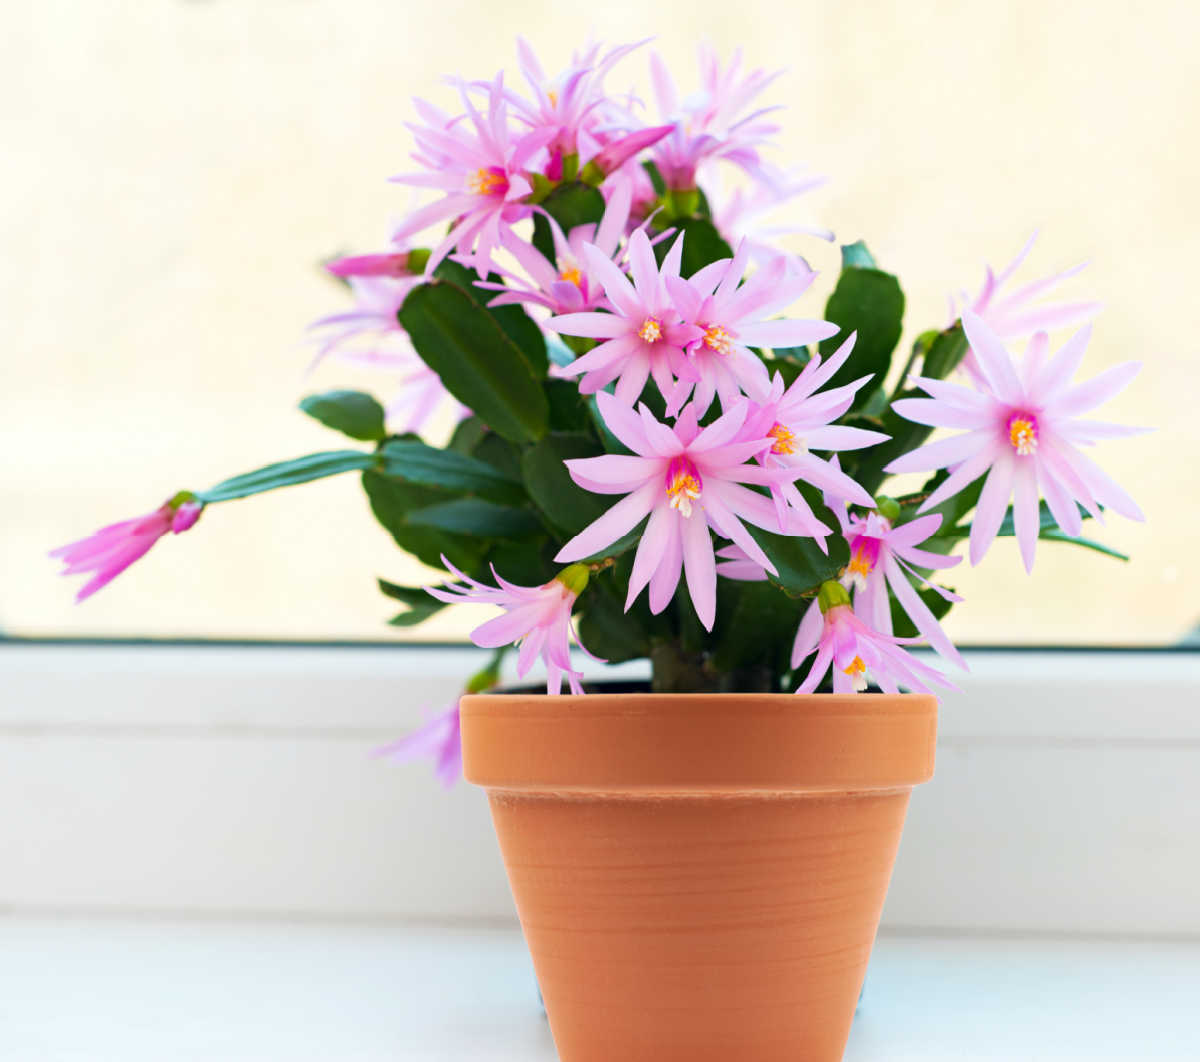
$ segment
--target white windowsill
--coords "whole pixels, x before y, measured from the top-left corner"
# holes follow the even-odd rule
[[[517,930],[99,922],[0,921],[0,1058],[37,1062],[83,1059],[93,1062],[350,1062],[555,1062],[552,1040],[538,1005],[530,963]],[[1200,1054],[1200,1026],[1193,1007],[1200,984],[1200,945],[1104,940],[882,937],[878,942],[844,1062],[1193,1062]]]

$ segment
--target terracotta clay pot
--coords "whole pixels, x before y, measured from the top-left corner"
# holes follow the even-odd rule
[[[937,701],[919,695],[594,694],[586,696],[491,695],[463,697],[461,707],[465,777],[486,789],[521,923],[531,952],[561,1062],[836,1062],[841,1059],[885,897],[912,787],[932,777]]]

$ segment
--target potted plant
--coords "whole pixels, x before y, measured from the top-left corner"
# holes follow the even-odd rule
[[[920,333],[902,366],[896,359],[905,301],[899,284],[859,242],[842,247],[842,270],[822,313],[798,309],[816,276],[804,260],[753,234],[751,222],[816,183],[771,167],[761,154],[775,127],[756,101],[773,79],[703,52],[699,91],[681,97],[660,58],[651,57],[660,122],[642,121],[632,98],[607,92],[603,81],[634,47],[585,49],[552,78],[522,41],[523,93],[503,82],[457,82],[456,114],[419,103],[414,172],[395,178],[433,194],[395,229],[386,249],[330,262],[355,304],[315,323],[318,356],[363,360],[401,377],[400,395],[388,406],[357,390],[312,394],[300,408],[359,444],[275,463],[201,491],[180,491],[156,510],[55,551],[70,573],[91,573],[78,598],[92,594],[168,534],[189,530],[209,506],[335,474],[358,472],[372,511],[402,549],[445,575],[431,588],[379,583],[404,609],[392,623],[410,627],[453,601],[487,602],[502,611],[471,634],[492,656],[445,712],[386,752],[433,755],[445,782],[460,775],[487,789],[516,901],[563,1061],[840,1059],[883,902],[911,788],[932,776],[938,688],[964,663],[938,622],[959,597],[933,579],[960,562],[960,542],[976,565],[997,536],[1015,536],[1027,570],[1042,538],[1113,552],[1083,536],[1083,521],[1109,510],[1140,520],[1138,506],[1083,451],[1095,441],[1135,431],[1086,417],[1127,383],[1138,366],[1122,364],[1080,384],[1074,381],[1097,306],[1040,301],[1071,270],[1014,289],[1009,281],[1031,247],[954,309],[950,323]],[[602,662],[650,661],[649,690],[587,693],[570,643]],[[513,647],[520,676],[544,663],[547,693],[495,694],[503,654]],[[746,188],[718,200],[713,172],[740,168]],[[1084,325],[1052,350],[1047,330]],[[909,650],[924,639],[943,666]]]

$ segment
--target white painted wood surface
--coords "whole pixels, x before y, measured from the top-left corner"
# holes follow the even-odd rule
[[[17,1062],[419,1062],[555,1062],[552,1040],[538,1007],[531,967],[518,931],[311,926],[0,920],[0,1058]],[[903,937],[879,939],[845,1062],[1194,1062],[1200,1055],[1200,1026],[1193,1007],[1200,988],[1200,946],[1157,942]]]
[[[8,646],[0,644],[0,910],[18,913],[149,913],[511,922],[512,910],[483,795],[467,786],[443,794],[424,765],[396,766],[370,758],[371,750],[419,722],[423,711],[449,699],[483,655],[467,649]],[[1200,654],[971,653],[972,674],[943,705],[938,769],[934,782],[917,790],[885,915],[885,926],[915,929],[1068,931],[1200,935]]]

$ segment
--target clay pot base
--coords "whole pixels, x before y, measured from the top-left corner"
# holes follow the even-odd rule
[[[588,697],[581,718],[571,719],[568,698],[475,697],[463,699],[463,725],[468,778],[487,784],[494,822],[561,1062],[836,1062],[841,1059],[898,847],[912,784],[932,772],[934,706],[931,698],[860,698],[854,705],[791,698],[706,695],[686,709],[685,698]],[[643,738],[648,728],[660,737],[685,724],[687,737],[659,749],[688,749],[689,764],[645,765],[631,776],[625,743]],[[558,773],[565,755],[579,789],[564,789]],[[754,771],[770,779],[770,787],[755,787]],[[854,737],[863,728],[888,740]],[[479,744],[481,730],[497,741]]]

